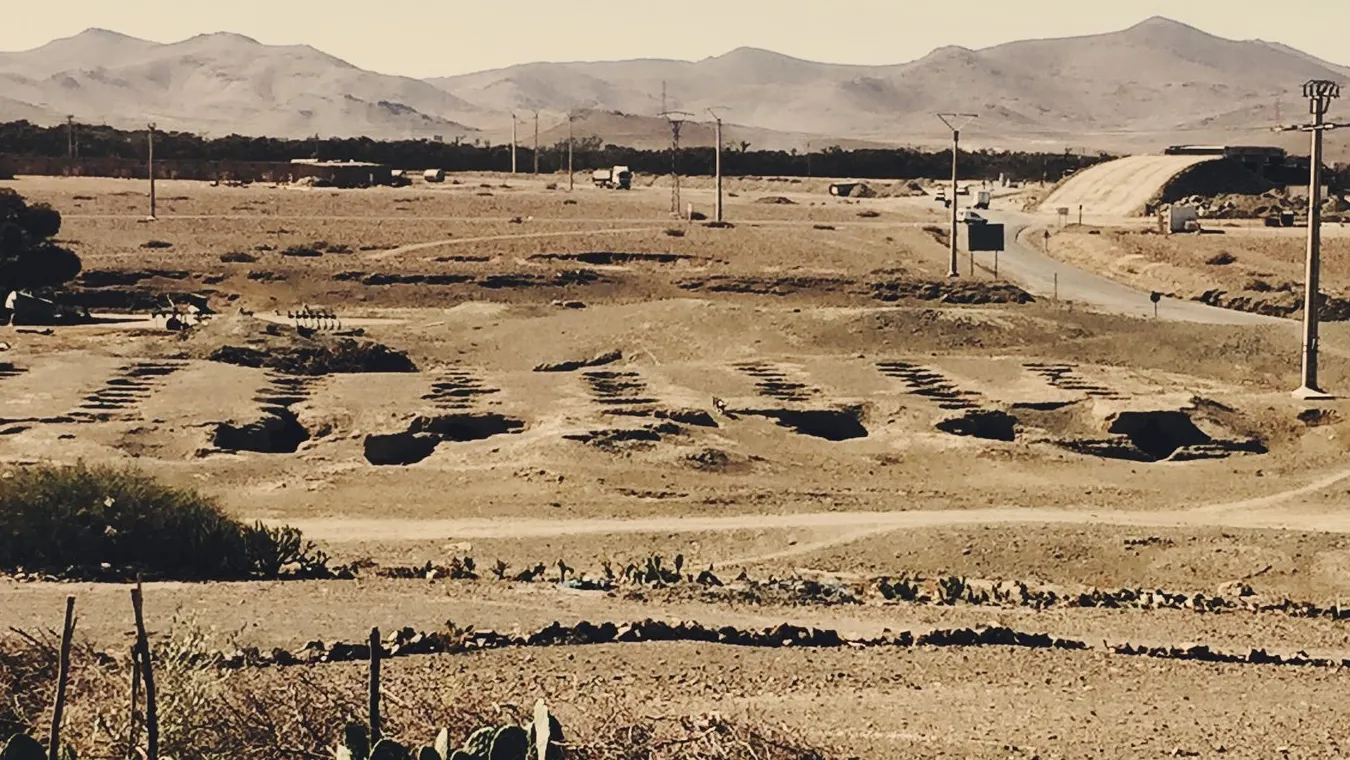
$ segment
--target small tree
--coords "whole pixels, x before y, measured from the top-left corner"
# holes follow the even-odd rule
[[[55,243],[52,239],[61,231],[61,213],[46,204],[28,204],[16,191],[0,187],[0,291],[7,292],[14,290],[57,287],[75,278],[81,271],[81,261],[74,252]]]

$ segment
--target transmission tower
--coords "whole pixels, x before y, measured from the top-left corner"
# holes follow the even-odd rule
[[[694,114],[681,111],[663,111],[661,115],[667,119],[671,127],[672,132],[671,165],[672,186],[671,213],[676,216],[680,216],[682,205],[681,200],[680,177],[678,169],[678,160],[681,130],[684,122]]]

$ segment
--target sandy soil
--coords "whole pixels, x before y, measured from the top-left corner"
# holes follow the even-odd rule
[[[0,462],[123,461],[215,495],[234,516],[297,524],[336,558],[409,566],[461,556],[520,567],[562,560],[586,571],[660,554],[729,576],[952,574],[1086,587],[1159,587],[1193,595],[1245,577],[1258,594],[1333,603],[1350,593],[1350,482],[1343,401],[1312,417],[1287,396],[1299,368],[1293,330],[1169,324],[1084,313],[1036,303],[953,304],[942,245],[923,227],[939,220],[930,202],[895,198],[843,203],[817,188],[746,184],[728,204],[729,230],[672,221],[665,189],[548,191],[529,180],[470,178],[438,188],[345,192],[162,183],[160,220],[146,223],[138,186],[111,180],[22,179],[7,184],[68,214],[61,236],[85,257],[85,288],[114,309],[181,292],[205,293],[221,315],[183,337],[147,321],[3,334]],[[391,666],[392,689],[411,688],[433,671],[518,702],[522,683],[565,704],[602,697],[670,716],[711,708],[797,724],[813,739],[865,757],[1128,757],[1219,753],[1242,757],[1335,755],[1344,679],[1338,670],[1206,665],[1054,650],[765,651],[696,644],[641,644],[403,659]],[[150,586],[147,607],[156,632],[196,623],[221,641],[296,648],[311,639],[359,639],[369,627],[516,626],[658,617],[752,627],[788,622],[863,634],[995,623],[1084,639],[1350,655],[1344,622],[1267,613],[1013,608],[866,603],[844,607],[712,599],[680,592],[577,592],[549,583],[362,579],[354,581]],[[293,388],[274,372],[208,360],[221,347],[308,345],[286,314],[305,304],[327,308],[364,337],[407,353],[419,372],[327,374]],[[0,627],[54,627],[65,593],[79,595],[82,632],[101,647],[125,646],[125,586],[0,582]],[[418,417],[481,432],[445,435],[430,454],[407,466],[377,466],[367,456],[371,438],[408,433]],[[1115,247],[1155,244],[1133,233],[1064,232],[1051,245],[1109,274]],[[1189,238],[1199,246],[1234,245],[1235,265],[1283,275],[1294,259],[1238,235]],[[305,439],[283,452],[265,435],[226,447],[221,431],[273,424],[279,394]],[[1322,376],[1333,390],[1350,382],[1350,333],[1328,328]],[[1199,249],[1140,272],[1199,287],[1207,283]],[[565,373],[535,371],[536,365],[588,359],[618,349],[621,359]],[[281,255],[296,244],[324,249],[314,258]],[[161,367],[131,393],[118,391],[150,366]],[[356,674],[349,666],[326,666],[335,684]],[[689,199],[708,210],[708,190],[692,188]],[[766,195],[790,197],[793,206],[754,203]]]

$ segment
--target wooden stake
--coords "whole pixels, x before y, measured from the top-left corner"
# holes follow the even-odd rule
[[[74,611],[76,598],[72,595],[67,597],[60,653],[57,688],[53,710],[52,726],[49,738],[48,753],[49,760],[59,760],[60,740],[60,732],[66,694],[66,687],[68,679],[70,654],[75,624]]]
[[[369,695],[369,724],[370,742],[372,747],[379,742],[381,737],[380,714],[380,671],[381,641],[378,627],[371,629],[370,640],[370,672]]]
[[[138,580],[137,585],[131,592],[140,662],[143,669],[145,692],[147,743],[146,760],[158,760],[158,732],[155,683],[154,685],[152,659],[143,617],[143,602],[142,583]]]
[[[139,643],[131,647],[131,665],[132,663],[130,710],[127,739],[126,758],[134,758],[136,746],[138,740],[137,733],[137,711],[139,703],[139,696],[141,676],[139,653]]]

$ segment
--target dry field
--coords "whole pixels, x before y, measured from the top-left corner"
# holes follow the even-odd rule
[[[756,647],[701,641],[654,641],[410,656],[386,664],[393,694],[428,686],[521,702],[543,692],[558,704],[603,699],[664,717],[710,710],[793,727],[797,736],[862,757],[987,757],[1338,756],[1350,634],[1337,601],[1350,595],[1350,411],[1339,401],[1312,415],[1288,398],[1297,370],[1293,330],[1156,323],[1020,303],[1006,284],[945,282],[945,250],[923,227],[938,220],[930,203],[900,199],[842,202],[813,187],[732,186],[726,230],[670,220],[665,189],[552,191],[497,176],[432,188],[347,192],[163,183],[159,221],[145,223],[139,187],[113,180],[22,179],[6,184],[67,214],[62,236],[85,257],[79,297],[103,310],[142,310],[168,293],[207,293],[219,316],[181,337],[147,319],[4,335],[0,451],[3,462],[126,462],[216,496],[233,515],[296,524],[339,561],[374,560],[355,580],[230,584],[150,584],[146,612],[161,634],[175,617],[203,627],[218,645],[298,649],[311,640],[358,642],[371,625],[435,631],[447,622],[497,631],[657,618],[757,629],[789,623],[856,639],[993,625],[1081,642],[1084,648],[978,645]],[[53,627],[66,593],[80,596],[81,632],[98,648],[126,648],[125,586],[0,581],[0,627]],[[276,359],[352,332],[406,354],[417,371],[306,374],[218,361],[232,354]],[[592,579],[655,554],[682,557],[686,574],[710,568],[724,583],[621,584],[612,591],[554,582],[558,559]],[[1205,246],[1231,245],[1239,266],[1283,274],[1286,261],[1243,236],[1185,238]],[[1350,334],[1329,329],[1322,377],[1333,390],[1350,385]],[[477,560],[478,580],[385,576],[467,555]],[[1123,654],[1123,642],[1243,655],[1221,663]],[[1161,589],[1186,601],[1088,604],[1092,589]],[[1155,238],[1060,233],[1051,248],[1153,245]],[[303,335],[286,315],[305,304],[334,311],[343,324]],[[920,577],[928,597],[881,593],[878,577]],[[298,665],[337,685],[354,680],[354,664]],[[1263,664],[1252,650],[1327,659],[1307,664]],[[1031,597],[979,596],[1000,581],[1025,582]],[[965,577],[978,591],[942,597],[939,580]],[[550,569],[534,581],[509,578],[539,562]],[[539,372],[540,367],[602,358],[595,366]],[[708,190],[692,188],[686,197],[708,212]],[[497,559],[511,566],[505,580],[487,571]],[[317,256],[282,255],[291,246],[315,248]],[[790,197],[792,205],[754,202],[767,195]]]
[[[1051,255],[1063,261],[1101,273],[1140,290],[1154,290],[1194,299],[1210,290],[1245,295],[1253,300],[1301,307],[1306,250],[1306,229],[1269,229],[1243,224],[1219,225],[1204,233],[1166,236],[1146,232],[1115,229],[1069,227],[1053,234],[1049,249]],[[1342,226],[1334,224],[1324,227],[1322,255],[1323,292],[1342,299],[1350,292],[1350,238]]]

